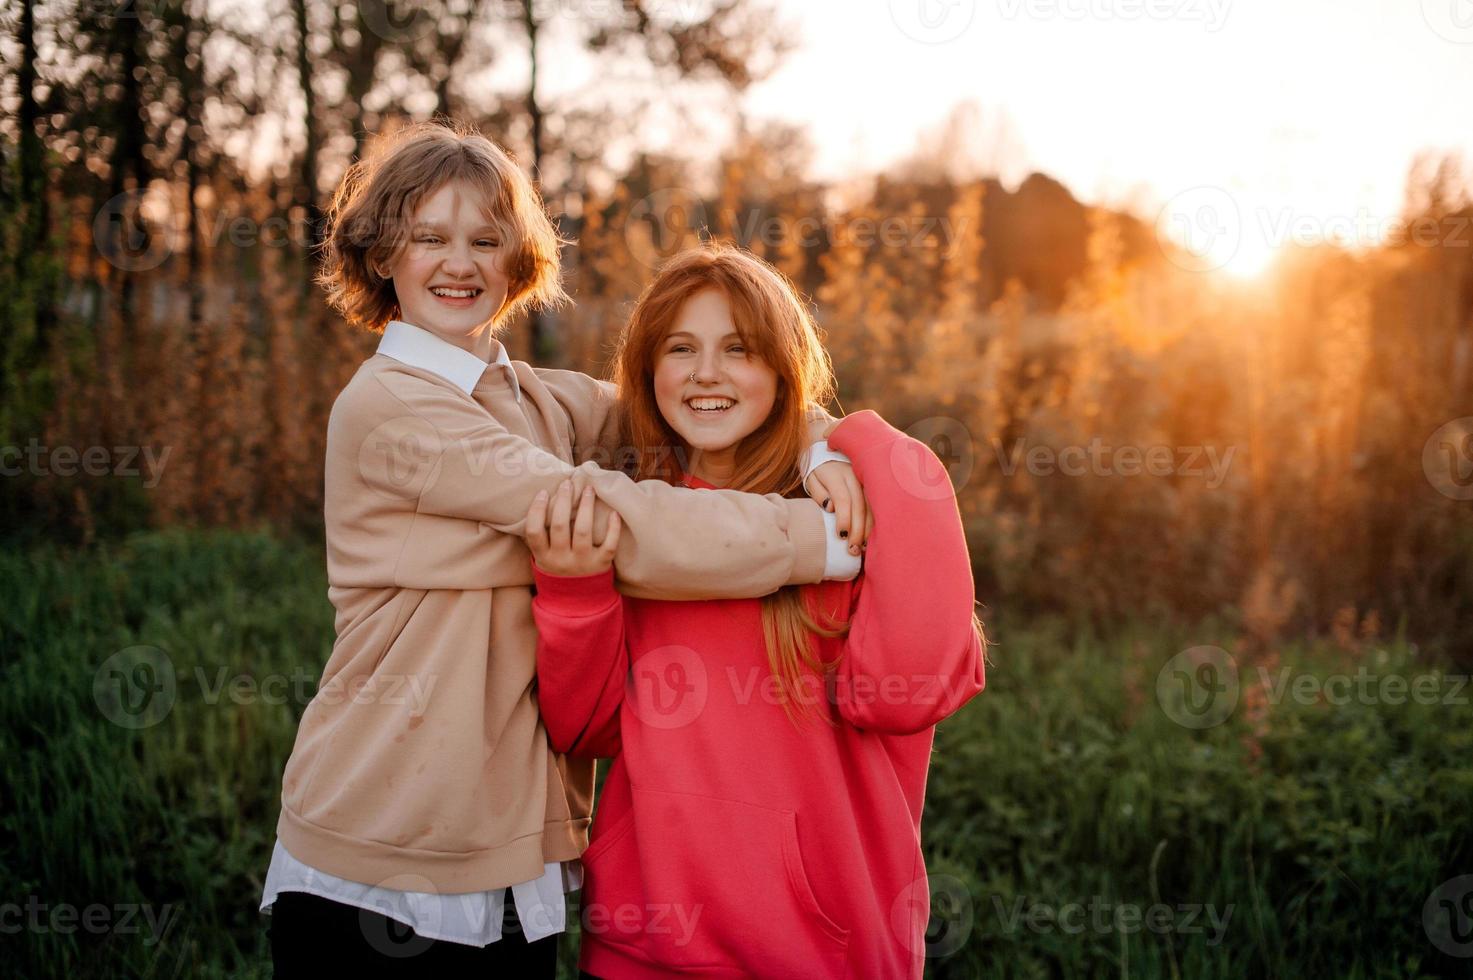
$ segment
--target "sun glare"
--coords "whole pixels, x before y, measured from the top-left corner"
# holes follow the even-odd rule
[[[1249,280],[1262,276],[1276,259],[1279,249],[1273,236],[1266,233],[1260,216],[1267,212],[1268,204],[1219,187],[1204,185],[1186,191],[1168,200],[1157,216],[1156,231],[1162,251],[1174,263],[1192,272],[1219,272],[1234,279]]]
[[[1278,250],[1269,243],[1245,238],[1231,255],[1227,257],[1220,267],[1223,273],[1236,279],[1245,280],[1257,279],[1266,273],[1277,258]]]

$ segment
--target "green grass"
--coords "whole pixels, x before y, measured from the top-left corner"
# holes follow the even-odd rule
[[[935,977],[1392,977],[1466,974],[1473,960],[1445,955],[1430,940],[1422,908],[1443,880],[1473,872],[1473,689],[1454,704],[1285,701],[1270,706],[1255,756],[1243,705],[1220,726],[1196,731],[1173,723],[1156,700],[1156,674],[1175,652],[1203,643],[1232,644],[1230,625],[1121,627],[1104,639],[1043,621],[988,624],[997,640],[987,690],[938,732],[924,827],[935,896],[930,971]],[[269,971],[259,893],[274,834],[280,775],[302,709],[331,646],[332,626],[320,546],[257,534],[181,532],[145,534],[89,552],[34,551],[0,556],[0,706],[5,790],[0,805],[0,904],[0,945],[11,976],[263,976]],[[1284,666],[1319,677],[1364,669],[1376,677],[1427,675],[1442,669],[1400,639],[1352,655],[1303,643],[1278,650]],[[160,718],[96,697],[94,685],[105,662],[141,683],[158,684],[164,655],[174,671],[175,694]],[[1108,917],[1121,906],[1142,916],[1155,904],[1157,931],[1116,928]],[[1046,916],[1077,903],[1066,929]],[[75,908],[77,920],[51,918],[58,907]],[[1244,691],[1258,676],[1243,663]],[[91,905],[92,928],[79,925]]]
[[[973,900],[970,934],[959,952],[934,962],[936,976],[1401,977],[1465,972],[1471,964],[1439,953],[1424,929],[1422,907],[1437,884],[1473,870],[1473,713],[1453,682],[1440,684],[1434,703],[1390,704],[1372,681],[1364,704],[1352,687],[1349,705],[1286,698],[1270,706],[1257,760],[1249,750],[1244,706],[1221,726],[1197,731],[1173,723],[1155,700],[1156,671],[1179,649],[1224,640],[1205,627],[1200,633],[1124,630],[1106,643],[1090,643],[1044,628],[1004,634],[987,691],[940,730],[925,825],[932,874],[955,876]],[[1219,943],[1214,930],[1133,931],[1088,928],[1074,936],[1051,926],[1035,931],[1009,914],[1017,905],[1088,903],[1095,896],[1112,905],[1212,906],[1228,919]],[[1353,658],[1292,645],[1279,653],[1293,676],[1355,675],[1362,665],[1370,678],[1433,674],[1403,642]],[[1244,664],[1242,688],[1258,684],[1261,674]],[[1342,686],[1327,688],[1334,700],[1344,700]],[[1139,648],[1150,651],[1133,670]]]

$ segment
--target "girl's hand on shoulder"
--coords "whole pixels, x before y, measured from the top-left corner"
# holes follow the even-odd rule
[[[563,577],[579,577],[602,573],[612,566],[619,539],[620,520],[617,512],[610,512],[605,539],[601,545],[593,544],[593,518],[597,499],[591,486],[585,488],[574,508],[571,480],[565,480],[549,498],[547,491],[540,491],[533,501],[526,515],[525,540],[539,568],[546,574]]]
[[[840,534],[849,542],[851,554],[859,554],[865,545],[873,527],[873,517],[868,507],[861,485],[850,463],[832,460],[816,467],[809,475],[805,483],[805,489],[814,500],[827,510],[834,513]]]

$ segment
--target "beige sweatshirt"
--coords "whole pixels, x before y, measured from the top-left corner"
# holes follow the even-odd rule
[[[577,490],[591,480],[601,501],[596,538],[613,507],[624,522],[615,567],[623,592],[670,599],[751,597],[824,577],[826,543],[825,521],[813,501],[721,491],[695,491],[599,469],[592,458],[612,459],[614,393],[610,385],[573,372],[536,369],[499,354],[491,365],[421,329],[396,321],[336,400],[328,423],[325,500],[329,597],[336,610],[336,640],[316,695],[305,710],[284,776],[278,839],[296,859],[339,877],[397,890],[452,893],[501,887],[541,876],[545,862],[575,859],[586,847],[593,788],[593,766],[550,752],[536,703],[530,555],[520,537],[531,498],[572,476]]]

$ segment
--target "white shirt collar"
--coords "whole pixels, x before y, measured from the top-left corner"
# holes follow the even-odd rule
[[[401,320],[393,320],[386,325],[377,352],[408,365],[435,373],[470,395],[489,364],[477,356],[444,340],[430,332]],[[490,363],[505,368],[518,401],[522,399],[520,386],[510,359],[503,345],[493,339],[494,357]]]

